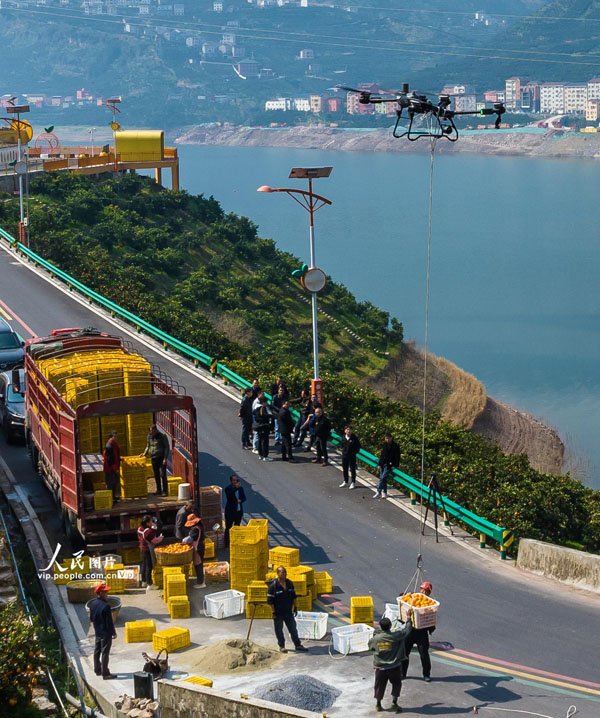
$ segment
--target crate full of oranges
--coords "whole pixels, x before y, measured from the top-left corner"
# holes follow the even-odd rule
[[[431,627],[436,625],[439,602],[421,593],[408,593],[401,596],[397,599],[401,615],[403,621],[407,621],[412,611],[412,621],[414,628],[418,629]]]

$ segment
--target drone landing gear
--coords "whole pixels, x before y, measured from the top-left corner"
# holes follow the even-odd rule
[[[396,111],[397,117],[393,132],[393,136],[396,138],[406,137],[409,141],[415,141],[422,137],[427,137],[437,139],[444,138],[454,143],[458,138],[458,131],[453,121],[452,117],[442,117],[433,114],[429,115],[433,118],[432,126],[426,129],[413,129],[413,124],[415,113],[408,113],[409,124],[408,128],[401,126],[400,121],[403,117],[401,109]],[[398,132],[399,128],[403,132]]]

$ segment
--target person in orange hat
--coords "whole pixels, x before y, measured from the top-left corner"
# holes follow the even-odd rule
[[[192,546],[193,550],[193,561],[197,577],[197,581],[194,587],[198,589],[205,588],[204,573],[203,563],[205,550],[205,533],[202,521],[199,517],[192,513],[188,517],[185,527],[189,529],[189,535],[181,542]]]
[[[117,636],[112,617],[111,607],[108,601],[108,593],[112,588],[103,583],[95,588],[96,598],[90,604],[90,620],[94,627],[95,635],[94,662],[95,675],[102,676],[103,680],[109,680],[117,677],[109,671],[109,656],[112,642]]]
[[[429,635],[435,630],[435,626],[431,626],[427,628],[417,629],[413,627],[406,640],[405,649],[406,647],[406,658],[402,665],[402,679],[406,679],[409,663],[409,657],[413,646],[417,645],[418,651],[420,656],[423,674],[423,680],[430,683],[431,663],[429,652]],[[433,587],[429,581],[423,581],[420,587],[420,592],[427,596],[431,595]]]

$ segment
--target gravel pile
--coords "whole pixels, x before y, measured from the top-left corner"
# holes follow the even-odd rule
[[[254,695],[258,698],[284,705],[301,709],[317,712],[322,712],[332,705],[341,692],[334,688],[308,675],[297,675],[268,683],[258,688]]]

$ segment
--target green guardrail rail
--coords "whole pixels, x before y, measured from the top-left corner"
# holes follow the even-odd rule
[[[10,243],[17,251],[67,284],[71,291],[75,290],[86,297],[90,303],[95,303],[110,311],[113,316],[118,316],[135,326],[138,332],[143,332],[161,342],[165,349],[172,348],[193,361],[195,366],[203,365],[214,371],[214,358],[209,356],[154,326],[91,289],[25,246],[0,227],[0,236]],[[500,544],[501,558],[506,558],[506,548],[515,540],[512,531],[494,524],[468,510],[445,496],[434,498],[438,508],[480,533],[480,547],[485,547],[485,536]],[[428,500],[429,488],[416,479],[397,469],[393,470],[392,480],[416,497]],[[251,382],[232,371],[222,363],[217,361],[216,371],[225,381],[244,389],[251,387]],[[378,458],[361,448],[357,456],[360,461],[371,468],[378,468]],[[341,445],[342,437],[332,431],[331,442],[337,445]],[[296,419],[300,416],[298,410],[292,409],[292,413]],[[272,398],[269,394],[265,393],[268,399]]]

